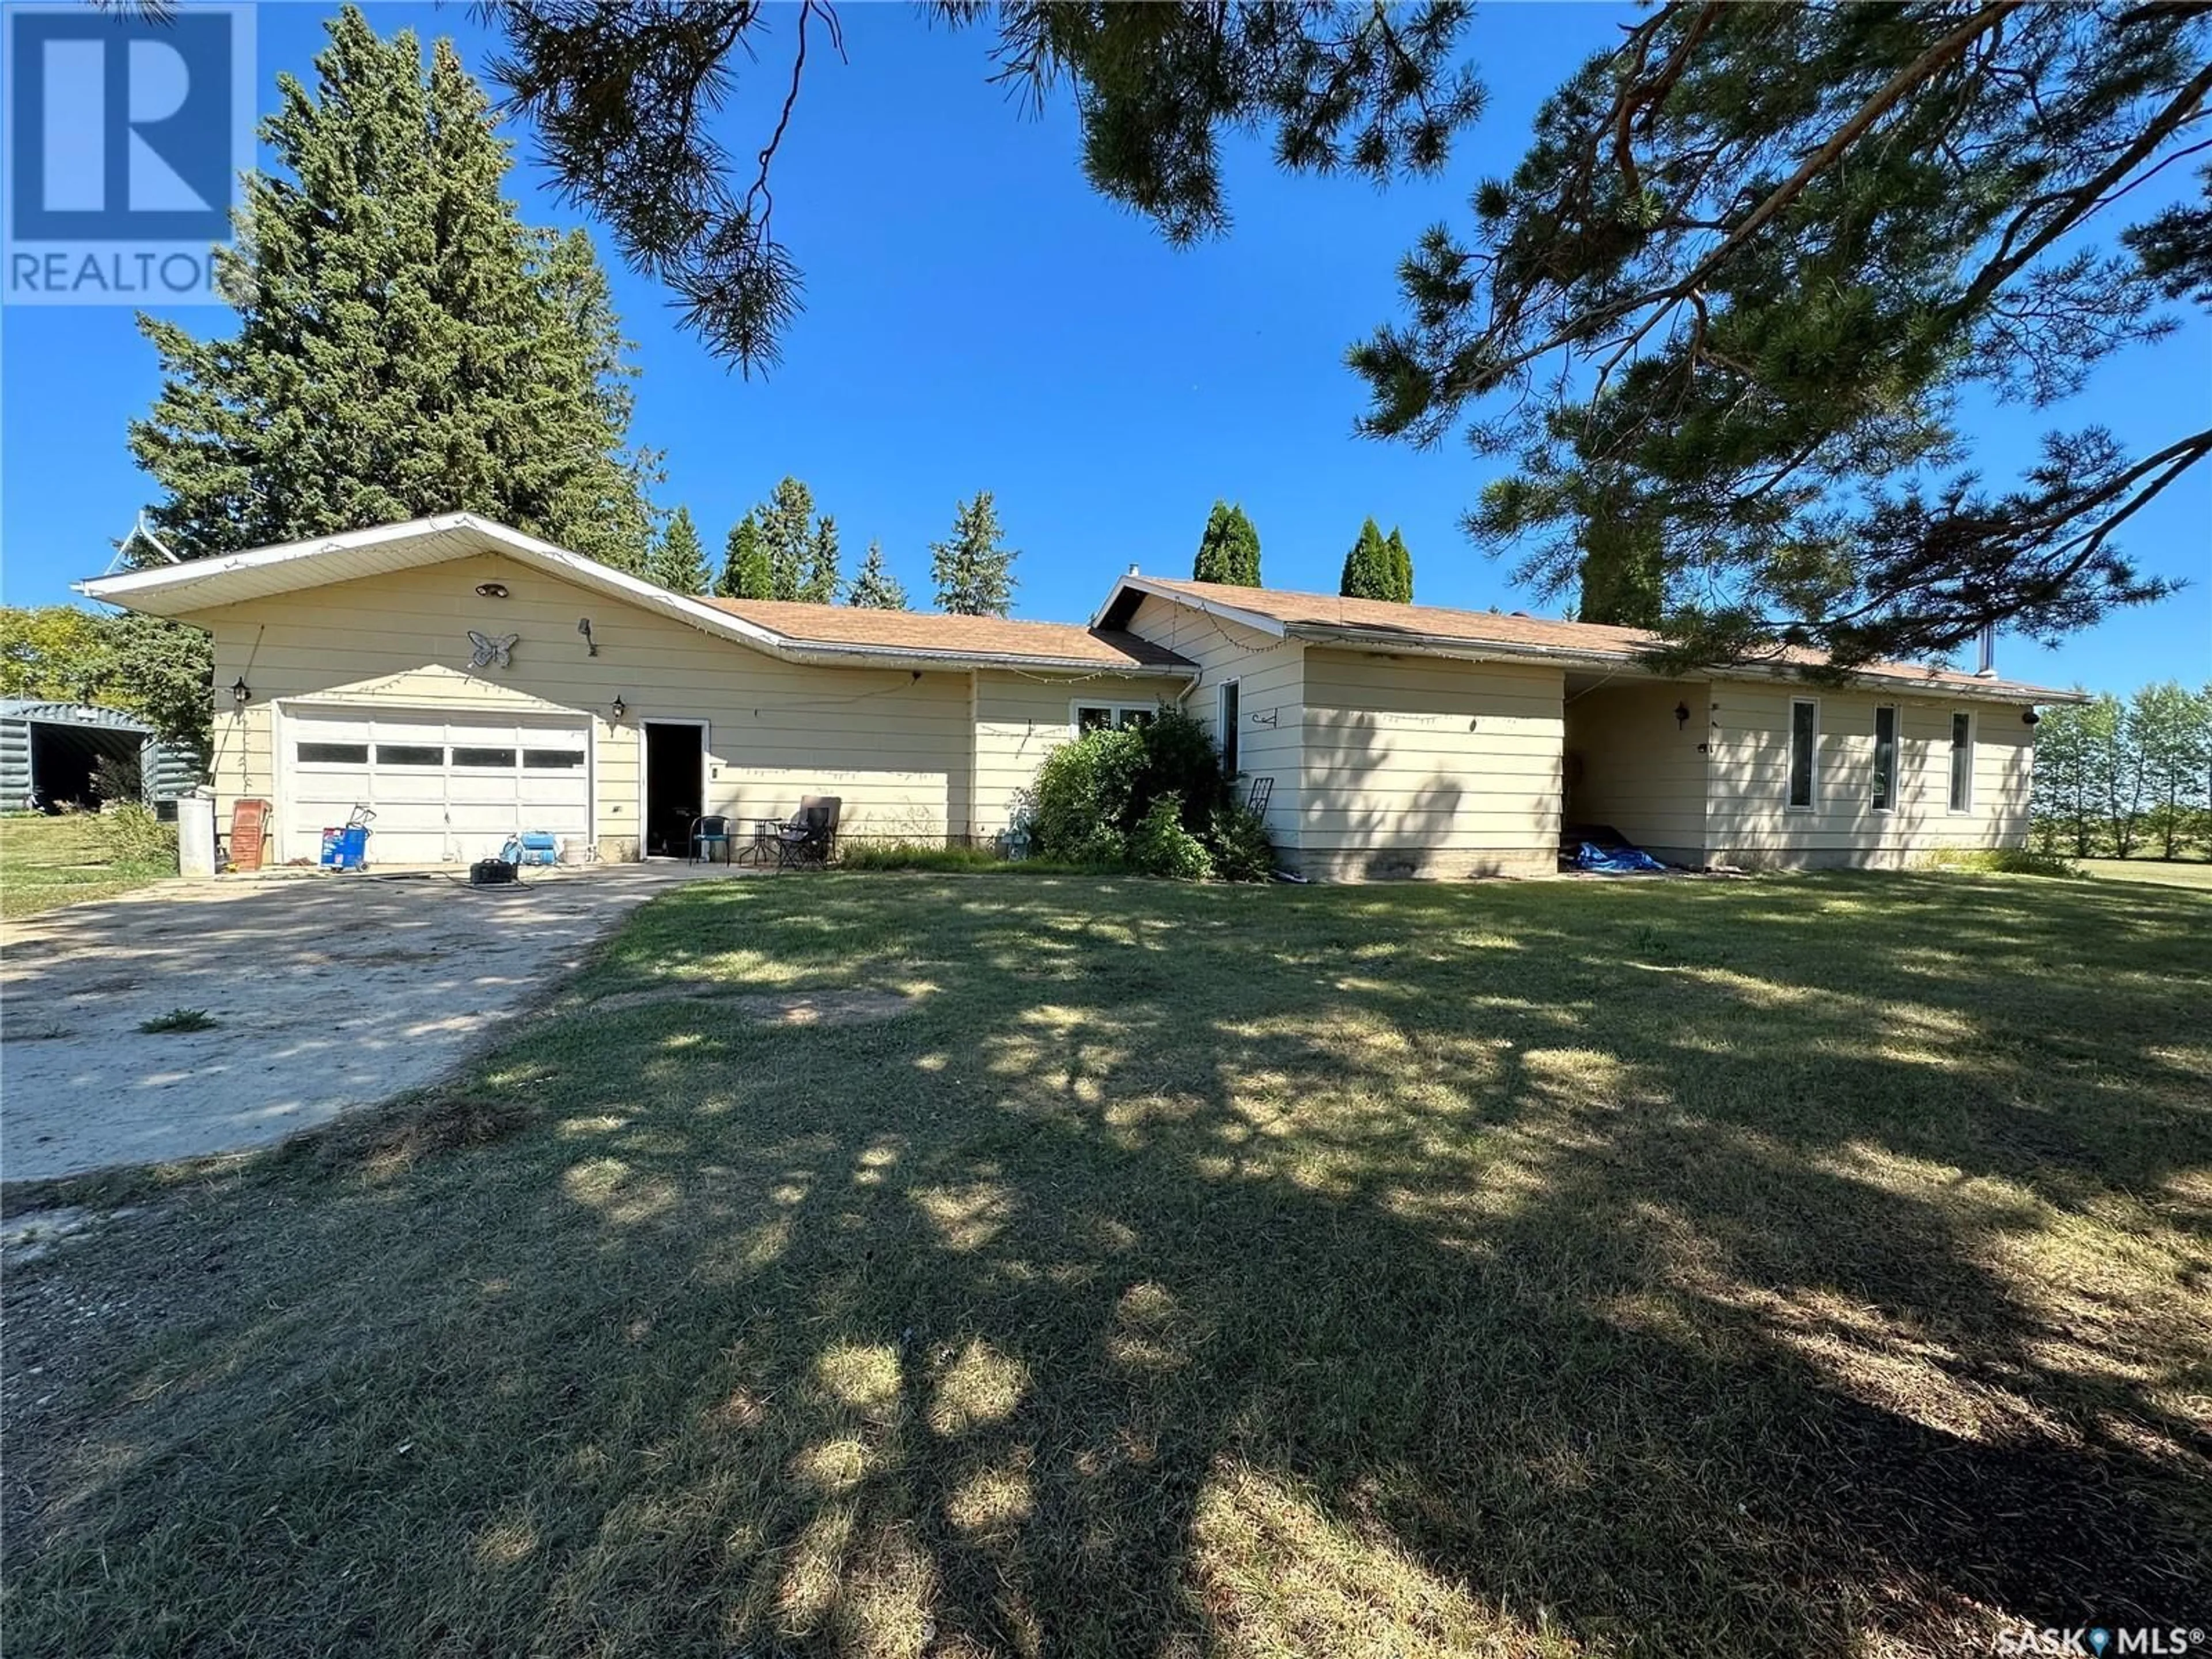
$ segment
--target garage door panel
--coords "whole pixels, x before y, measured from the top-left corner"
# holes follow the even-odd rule
[[[287,858],[315,858],[324,828],[343,824],[359,805],[373,809],[370,861],[392,864],[467,861],[495,854],[509,836],[526,828],[580,839],[590,834],[588,738],[586,721],[550,718],[493,722],[477,712],[459,718],[300,711],[286,720],[287,793],[284,852]]]

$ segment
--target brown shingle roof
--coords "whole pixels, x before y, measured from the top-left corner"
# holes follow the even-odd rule
[[[1610,658],[1632,653],[1652,643],[1656,636],[1641,629],[1243,586],[1144,575],[1136,579],[1145,586],[1265,616],[1295,632],[1342,629],[1372,635],[1535,649]],[[2075,694],[1924,665],[1876,661],[1853,671],[1861,677],[1999,696],[2013,694],[2029,701],[2074,701]],[[1764,660],[1778,666],[1817,665],[1823,654],[1802,648],[1787,648]],[[1712,672],[1725,678],[1725,668]]]
[[[1170,650],[1121,630],[1088,628],[1079,624],[868,609],[805,603],[708,598],[702,602],[801,645],[821,645],[1034,659],[1040,663],[1079,665],[1107,668],[1190,668],[1193,665]]]

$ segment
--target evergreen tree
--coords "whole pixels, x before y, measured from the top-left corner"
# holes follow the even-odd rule
[[[1262,586],[1260,571],[1260,544],[1257,532],[1241,507],[1217,500],[1213,506],[1194,561],[1194,580],[1253,587]]]
[[[717,596],[732,599],[763,599],[773,597],[772,576],[756,512],[749,511],[732,529],[726,539],[724,568],[714,586]]]
[[[279,107],[260,129],[276,167],[249,179],[238,246],[219,253],[225,290],[239,297],[238,330],[228,337],[200,341],[175,324],[142,314],[137,324],[158,351],[164,385],[149,416],[131,426],[131,450],[164,492],[152,520],[181,556],[198,557],[457,509],[481,513],[590,556],[633,570],[641,567],[652,524],[643,489],[653,460],[628,447],[629,373],[603,276],[582,233],[559,239],[527,230],[501,191],[510,157],[490,128],[486,101],[448,41],[436,43],[427,71],[411,33],[384,41],[351,6],[330,21],[313,92],[289,76],[279,77]]]
[[[1348,554],[1343,569],[1340,590],[1341,596],[1376,600],[1394,600],[1398,593],[1388,547],[1373,518],[1364,520],[1358,539]]]
[[[779,483],[769,501],[755,509],[760,543],[769,573],[770,599],[789,601],[808,599],[809,576],[815,562],[817,537],[811,492],[804,483],[788,475]]]
[[[800,577],[797,598],[809,603],[830,604],[836,601],[840,579],[840,541],[834,517],[825,514],[817,520]]]
[[[1387,563],[1393,598],[1399,603],[1412,604],[1413,598],[1413,573],[1409,552],[1397,527],[1394,526],[1386,543]]]
[[[1221,135],[1265,128],[1280,166],[1294,173],[1355,172],[1376,182],[1440,169],[1453,134],[1480,112],[1482,89],[1455,51],[1470,8],[1463,0],[1352,8],[1257,3],[1116,7],[1019,1],[994,8],[951,3],[934,7],[957,26],[990,24],[1000,75],[1039,105],[1072,88],[1086,179],[1103,195],[1152,219],[1176,246],[1225,231]],[[770,177],[809,59],[810,26],[840,46],[836,11],[824,4],[574,4],[564,0],[484,0],[480,11],[506,34],[508,49],[494,65],[564,191],[607,222],[633,268],[668,283],[712,348],[750,369],[771,367],[799,302],[800,276],[772,221],[782,189]],[[731,125],[750,117],[758,129],[724,149]]]
[[[2038,461],[2002,491],[1981,485],[1955,416],[1977,387],[2047,405],[2073,396],[2103,358],[2176,325],[2164,301],[2212,305],[2212,210],[2175,205],[2126,225],[2158,192],[2138,188],[2193,152],[2212,88],[2212,13],[2191,6],[1960,4],[1652,7],[1552,94],[1518,166],[1474,190],[1468,231],[1437,225],[1400,264],[1406,314],[1351,352],[1371,397],[1363,430],[1425,446],[1462,422],[1479,454],[1513,465],[1469,521],[1480,546],[1521,558],[1515,578],[1554,592],[1583,581],[1584,614],[1662,618],[1678,664],[1741,660],[1779,643],[1825,648],[1838,665],[1948,654],[1993,623],[2054,636],[2172,590],[2125,559],[2115,532],[2191,468],[2212,464],[2212,427],[2191,410],[2135,450],[2099,425],[2051,431]],[[1623,495],[1635,505],[1626,526],[1606,505]],[[2117,250],[2094,239],[2112,220]]]
[[[980,491],[972,501],[957,503],[951,536],[946,540],[932,544],[933,573],[939,609],[951,614],[1006,617],[1016,582],[1010,571],[1019,551],[1001,545],[1003,535],[991,491]]]
[[[848,603],[857,608],[904,611],[910,608],[903,586],[886,568],[879,544],[872,540],[850,589]]]
[[[653,548],[643,573],[647,579],[681,594],[704,594],[712,577],[695,524],[686,507],[676,507],[663,534]]]

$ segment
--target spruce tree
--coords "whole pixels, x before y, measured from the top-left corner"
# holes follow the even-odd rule
[[[984,490],[969,501],[957,503],[951,538],[932,544],[933,573],[939,609],[951,614],[1006,617],[1016,582],[1010,569],[1019,551],[1002,546],[1002,533],[991,491]]]
[[[1364,521],[1359,536],[1345,562],[1339,592],[1345,597],[1390,601],[1397,597],[1396,583],[1390,567],[1390,556],[1387,544],[1372,517]]]
[[[834,517],[825,514],[818,519],[800,576],[797,597],[803,601],[826,605],[835,602],[839,584],[840,541]]]
[[[1260,544],[1256,530],[1241,507],[1217,500],[1210,514],[1194,565],[1194,580],[1246,586],[1260,586]]]
[[[726,541],[725,566],[714,590],[719,597],[761,600],[773,597],[772,576],[756,512],[749,511],[731,531]]]
[[[137,325],[158,350],[164,384],[148,416],[130,428],[131,450],[163,491],[152,520],[179,554],[191,558],[454,510],[477,512],[605,562],[635,570],[642,565],[652,522],[643,490],[652,460],[629,447],[626,353],[588,240],[532,233],[501,192],[511,158],[490,127],[487,101],[448,41],[437,42],[426,68],[410,32],[384,40],[351,6],[330,21],[313,88],[281,76],[278,109],[260,129],[276,167],[249,179],[238,246],[218,255],[227,290],[239,297],[238,329],[227,337],[201,341],[175,324],[142,314]]]
[[[903,586],[886,568],[879,543],[872,541],[850,589],[848,603],[857,608],[905,611],[910,608]]]
[[[672,516],[664,533],[653,546],[643,573],[647,579],[681,594],[702,594],[707,592],[712,575],[693,520],[686,507],[678,506]]]
[[[806,599],[809,573],[815,558],[816,532],[811,492],[804,483],[788,475],[780,481],[769,500],[755,509],[761,545],[769,574],[769,598],[788,601]]]
[[[1386,542],[1387,563],[1392,599],[1400,603],[1412,604],[1413,597],[1413,574],[1410,555],[1398,528],[1395,525]]]

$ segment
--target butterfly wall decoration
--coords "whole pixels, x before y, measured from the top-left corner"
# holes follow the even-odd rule
[[[519,634],[490,636],[472,629],[466,631],[472,647],[470,665],[472,669],[495,665],[504,670],[510,666],[510,653],[519,641]]]

